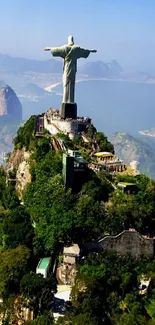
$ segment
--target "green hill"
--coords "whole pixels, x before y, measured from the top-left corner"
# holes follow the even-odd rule
[[[37,116],[32,116],[18,131],[14,143],[14,150],[8,160],[12,162],[12,170],[0,168],[0,257],[1,261],[0,272],[0,296],[3,300],[1,315],[5,324],[14,324],[17,320],[17,311],[26,306],[34,312],[34,320],[20,323],[27,325],[54,325],[53,317],[54,307],[54,296],[57,290],[56,278],[52,271],[54,264],[63,267],[63,248],[74,243],[78,244],[80,249],[84,244],[92,245],[98,242],[99,238],[108,235],[116,235],[125,230],[136,229],[140,234],[150,236],[152,243],[155,230],[155,181],[142,174],[137,176],[113,175],[100,171],[94,172],[87,167],[87,177],[83,177],[81,187],[76,189],[72,188],[66,190],[62,175],[62,150],[54,150],[52,143],[52,136],[45,132],[40,137],[35,134]],[[71,290],[71,303],[67,310],[67,314],[56,321],[55,325],[102,325],[155,325],[154,305],[155,297],[155,260],[153,255],[139,258],[135,255],[118,255],[113,251],[106,251],[100,252],[93,252],[87,256],[81,253],[76,264],[75,281]],[[87,133],[88,137],[96,140],[101,150],[114,150],[113,145],[108,141],[104,134],[91,127]],[[45,257],[52,257],[51,274],[45,278],[35,272],[40,259]],[[56,136],[64,140],[67,148],[80,148],[81,153],[90,154],[91,147],[85,148],[82,142],[71,140],[62,133]],[[111,182],[135,183],[137,189],[136,194],[127,193],[111,186]],[[21,172],[21,181],[26,178],[26,171],[28,167],[31,175],[22,193],[22,203],[19,199],[16,189],[19,172]],[[147,294],[142,296],[139,293],[140,278],[143,274],[152,281]],[[128,135],[119,135],[120,143],[124,141],[130,151],[130,157],[135,147],[136,140]],[[130,254],[130,244],[129,237],[127,237],[128,254]],[[145,154],[139,148],[140,155]]]

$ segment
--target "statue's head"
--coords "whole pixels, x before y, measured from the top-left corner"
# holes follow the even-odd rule
[[[74,40],[73,36],[69,35],[71,36],[68,36],[68,45],[74,45]]]

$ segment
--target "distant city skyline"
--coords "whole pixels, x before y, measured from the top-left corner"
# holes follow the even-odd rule
[[[51,58],[50,54],[44,53],[43,48],[47,46],[60,46],[67,42],[67,38],[69,34],[73,35],[77,44],[90,48],[97,48],[98,52],[95,56],[90,58],[89,61],[94,60],[99,60],[108,61],[115,59],[126,69],[132,68],[138,70],[151,72],[155,73],[155,66],[154,62],[155,52],[155,0],[64,0],[32,0],[8,0],[1,3],[1,19],[0,23],[1,33],[1,40],[0,53],[7,54],[14,56],[36,59],[44,59]]]

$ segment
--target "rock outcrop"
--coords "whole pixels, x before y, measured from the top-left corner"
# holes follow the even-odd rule
[[[16,94],[13,89],[9,86],[8,85],[5,87],[0,89],[0,117],[2,116],[6,116],[6,115],[10,116],[19,121],[23,120],[22,119],[22,106]]]
[[[25,148],[21,148],[23,149],[18,149],[15,151],[13,151],[9,158],[5,168],[6,171],[8,176],[8,181],[9,179],[11,180],[15,179],[16,183],[16,188],[19,198],[22,199],[22,194],[27,184],[31,182],[30,165],[30,158],[31,154],[30,152],[25,150]]]
[[[129,165],[131,161],[138,161],[140,164],[140,171],[150,177],[154,179],[155,179],[155,143],[154,139],[152,139],[148,137],[134,137],[127,133],[115,133],[111,139],[112,144],[114,145],[116,155],[121,159],[128,165]]]

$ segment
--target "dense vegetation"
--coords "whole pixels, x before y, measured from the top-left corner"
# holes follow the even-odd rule
[[[25,147],[28,151],[28,149],[30,150],[34,148],[37,141],[35,136],[35,132],[37,120],[37,118],[34,114],[34,116],[30,116],[32,117],[27,121],[23,127],[21,127],[18,129],[16,138],[14,139],[14,143],[15,149],[20,149],[23,147]]]
[[[13,182],[6,182],[6,176],[2,167],[0,171],[0,255],[1,259],[0,272],[0,296],[3,300],[0,310],[3,314],[3,324],[14,324],[21,306],[27,306],[34,311],[34,320],[26,322],[27,325],[53,325],[52,305],[54,294],[56,290],[56,282],[53,275],[45,279],[41,276],[35,274],[36,265],[41,257],[52,256],[54,260],[61,251],[63,246],[74,242],[80,245],[89,241],[97,241],[99,237],[105,234],[116,234],[130,227],[134,228],[143,234],[155,235],[155,182],[144,175],[135,177],[125,176],[111,176],[102,172],[95,173],[88,170],[81,187],[77,192],[71,189],[66,191],[62,176],[62,152],[56,152],[52,149],[51,140],[48,134],[41,138],[35,138],[36,117],[32,117],[19,131],[14,142],[15,148],[19,149],[23,147],[31,151],[31,172],[32,180],[23,193],[24,206],[20,204]],[[154,258],[142,258],[138,260],[127,257],[120,257],[113,254],[101,253],[97,254],[92,253],[86,258],[80,260],[77,269],[75,284],[72,290],[72,306],[66,316],[58,320],[56,324],[77,325],[98,325],[102,324],[111,325],[155,325],[155,278],[154,274],[155,264]],[[82,143],[77,139],[73,142],[60,134],[59,137],[65,141],[66,146],[79,149],[87,155],[96,141],[101,150],[114,151],[113,147],[102,133],[97,133],[92,127],[87,134],[93,140],[85,149]],[[119,190],[111,188],[110,181],[116,184],[120,181],[133,182],[137,184],[137,194],[126,194]],[[143,296],[139,295],[138,287],[140,278],[143,273],[151,278],[151,284],[148,295]]]
[[[75,284],[72,290],[72,315],[67,315],[64,319],[59,321],[58,324],[68,324],[69,319],[70,320],[69,324],[77,324],[81,325],[88,324],[117,324],[121,325],[150,324],[155,324],[154,320],[151,319],[155,316],[154,304],[155,300],[155,278],[154,274],[155,260],[143,258],[140,260],[136,260],[129,257],[119,257],[112,253],[110,254],[101,253],[99,254],[92,254],[78,266],[78,272],[76,277]],[[147,297],[139,294],[138,286],[141,275],[145,273],[151,276],[152,282]]]

